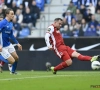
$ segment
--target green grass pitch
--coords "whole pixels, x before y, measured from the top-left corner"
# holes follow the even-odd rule
[[[22,75],[10,75],[8,71],[4,71],[3,73],[0,73],[0,90],[100,90],[100,71],[61,71],[57,72],[57,75],[53,75],[52,72],[40,71],[20,71],[18,72]]]

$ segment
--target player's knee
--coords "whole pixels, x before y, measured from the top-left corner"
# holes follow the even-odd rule
[[[75,50],[72,54],[72,57],[76,57],[76,58],[81,54],[77,52]]]
[[[17,56],[14,57],[16,61],[17,60],[20,58]]]
[[[72,60],[71,59],[69,60],[64,61],[66,62],[68,66],[72,65]]]
[[[12,64],[16,61],[14,60],[12,60],[8,63]]]
[[[68,64],[68,66],[72,65],[72,60],[70,60]]]

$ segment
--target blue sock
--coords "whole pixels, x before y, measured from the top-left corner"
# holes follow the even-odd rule
[[[12,65],[12,73],[14,73],[16,71],[17,65],[18,62],[16,60]]]
[[[4,58],[1,54],[0,56],[0,60],[6,62],[4,63],[8,63],[8,61],[9,60],[5,59]]]

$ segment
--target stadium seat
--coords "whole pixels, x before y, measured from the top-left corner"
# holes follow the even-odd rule
[[[27,37],[30,33],[30,30],[27,28],[23,28],[19,33],[19,38],[23,38]]]

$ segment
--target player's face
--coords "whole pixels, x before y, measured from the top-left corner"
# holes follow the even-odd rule
[[[9,20],[13,20],[14,16],[14,12],[12,11],[11,10],[7,16],[9,19]]]
[[[59,30],[62,25],[62,21],[60,20],[56,22],[56,28]]]

